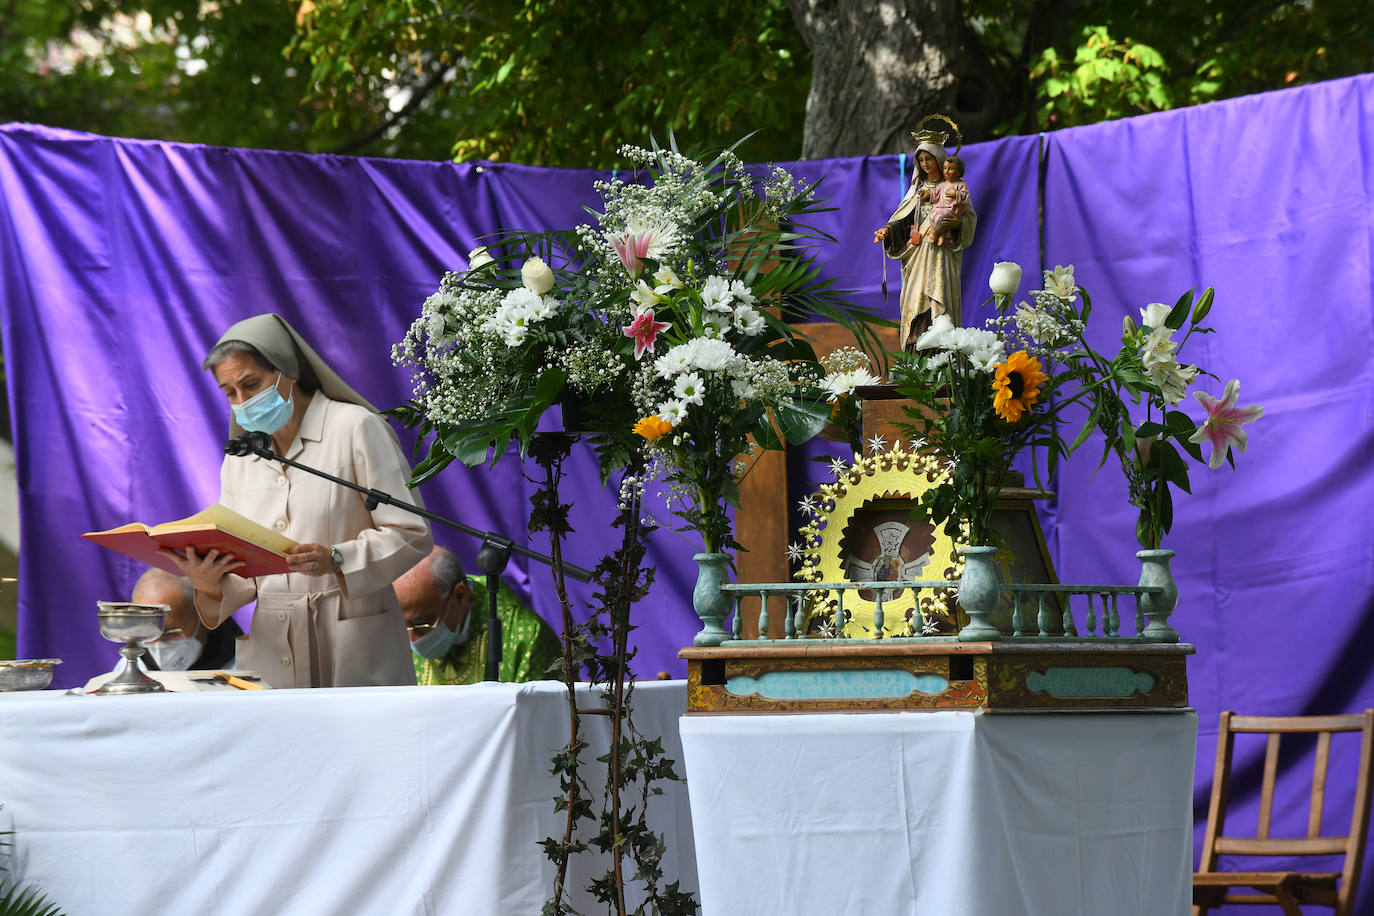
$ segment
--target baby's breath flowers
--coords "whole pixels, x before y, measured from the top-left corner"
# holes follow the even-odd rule
[[[525,449],[546,407],[575,400],[578,431],[592,437],[605,475],[654,460],[666,476],[677,513],[712,552],[734,546],[726,506],[737,499],[738,458],[756,442],[768,448],[805,441],[822,429],[832,406],[827,402],[875,379],[861,350],[849,347],[843,365],[824,369],[795,338],[789,322],[816,315],[850,326],[859,342],[877,340],[866,327],[873,316],[852,307],[806,264],[812,257],[798,219],[817,210],[811,189],[778,168],[759,181],[732,151],[701,162],[670,149],[623,147],[633,168],[594,185],[602,203],[594,221],[567,231],[505,235],[469,255],[469,270],[446,275],[392,356],[414,372],[414,400],[396,413],[432,437],[429,455],[415,471],[419,481],[456,457],[471,465],[502,453],[511,440]],[[767,313],[761,302],[760,288],[767,289]]]

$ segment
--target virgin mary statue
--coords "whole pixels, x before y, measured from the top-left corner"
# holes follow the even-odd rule
[[[942,168],[947,157],[945,132],[921,130],[912,135],[916,142],[916,165],[911,186],[885,226],[875,233],[875,239],[883,243],[886,256],[900,261],[902,274],[900,305],[900,349],[908,350],[936,316],[947,315],[956,326],[960,321],[960,290],[962,253],[973,241],[978,218],[970,200],[966,207],[953,245],[938,245],[932,233],[926,233],[919,244],[911,244],[912,229],[921,225],[936,203],[935,189],[942,180]]]

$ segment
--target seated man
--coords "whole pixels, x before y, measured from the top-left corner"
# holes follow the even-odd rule
[[[178,577],[155,567],[147,570],[135,584],[131,597],[132,603],[168,605],[162,635],[156,640],[146,644],[147,652],[142,661],[152,670],[226,670],[233,667],[235,659],[235,641],[242,633],[241,628],[231,619],[215,630],[206,629],[194,608],[194,591],[188,578]]]
[[[487,654],[488,598],[484,580],[468,580],[459,559],[447,548],[435,546],[430,555],[393,583],[408,627],[418,683],[422,685],[475,684],[484,679]],[[549,625],[530,609],[523,607],[503,583],[497,595],[498,618],[502,625],[502,658],[498,667],[501,682],[520,682],[555,677],[548,669],[561,655],[561,641]]]

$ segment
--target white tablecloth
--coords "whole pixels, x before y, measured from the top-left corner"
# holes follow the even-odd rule
[[[0,695],[0,826],[13,826],[19,877],[36,885],[70,916],[226,913],[237,916],[461,914],[536,914],[552,888],[553,867],[536,842],[563,829],[552,800],[560,791],[550,775],[550,753],[567,739],[567,709],[561,684],[457,687],[369,688],[71,698],[57,693]],[[666,841],[665,875],[695,890],[695,866],[685,785],[664,783],[666,795],[651,802],[650,822]],[[684,682],[644,683],[635,691],[636,725],[644,734],[659,734],[682,772],[676,720],[685,706]],[[584,717],[594,758],[607,747],[607,717]],[[606,864],[586,853],[573,875],[579,889]],[[577,894],[578,909],[597,911],[586,894]],[[605,784],[596,764],[587,781],[594,787]]]
[[[1197,724],[1196,714],[983,715],[971,712],[685,717],[681,724],[696,841],[700,896],[705,916],[773,913],[950,916],[1183,916],[1190,908],[1193,767]]]

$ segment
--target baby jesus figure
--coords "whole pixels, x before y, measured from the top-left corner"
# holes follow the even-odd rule
[[[963,160],[957,156],[948,156],[943,165],[943,181],[936,185],[922,190],[922,199],[933,202],[934,206],[924,221],[911,234],[912,245],[921,244],[923,240],[943,246],[956,244],[966,206],[969,200],[969,188],[963,180],[964,168]]]

